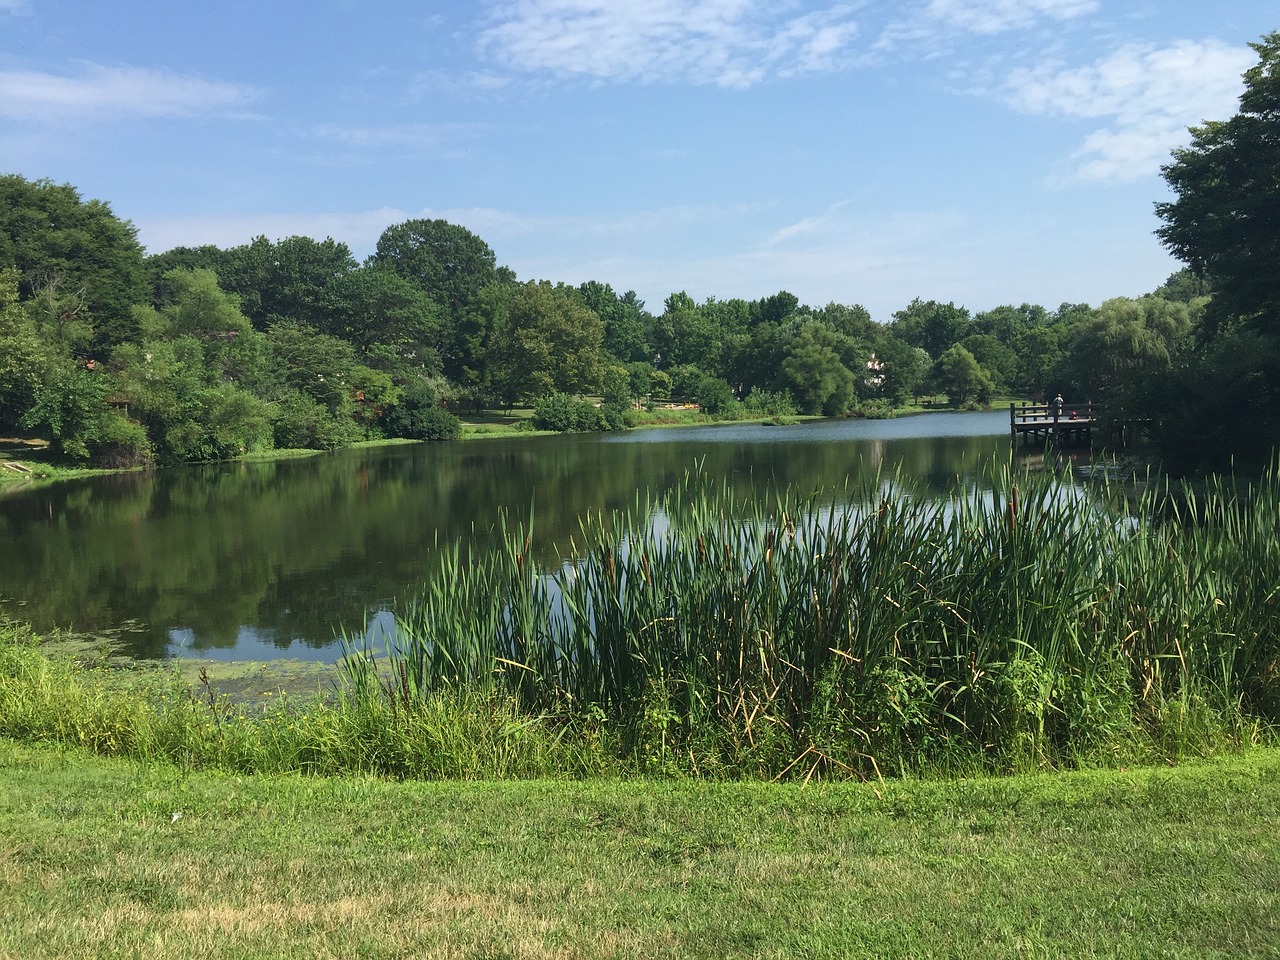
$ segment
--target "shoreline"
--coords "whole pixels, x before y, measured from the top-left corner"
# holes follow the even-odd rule
[[[160,470],[200,464],[235,463],[266,463],[294,459],[303,459],[343,450],[441,442],[403,438],[384,438],[358,441],[347,446],[328,450],[301,448],[283,448],[251,453],[230,460],[195,461],[167,466],[108,468],[59,466],[39,457],[33,459],[14,457],[14,453],[24,449],[48,451],[49,441],[32,438],[0,436],[0,497],[11,491],[68,480]],[[463,429],[457,441],[468,442],[514,437],[528,438],[565,435],[555,431],[515,429],[511,424],[525,418],[498,414],[498,419],[511,423],[496,423],[482,415],[462,419]],[[797,415],[786,423],[771,423],[775,418],[766,416],[732,420],[674,418],[669,421],[642,423],[627,429],[638,430],[754,424],[785,426],[789,424],[841,419],[864,419],[851,416],[845,418],[808,415]],[[910,406],[895,410],[892,418],[915,416],[930,413],[955,413],[971,411],[937,407]],[[1008,399],[1002,397],[981,409],[985,412],[993,412]]]

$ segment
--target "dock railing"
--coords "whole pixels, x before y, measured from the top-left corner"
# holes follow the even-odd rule
[[[1015,442],[1019,434],[1029,439],[1038,436],[1068,440],[1079,438],[1090,440],[1093,426],[1099,422],[1102,416],[1102,405],[1091,401],[1079,403],[1066,402],[1060,407],[1051,403],[1010,403],[1010,436]]]

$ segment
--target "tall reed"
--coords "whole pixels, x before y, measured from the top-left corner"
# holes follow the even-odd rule
[[[801,775],[901,772],[939,763],[1002,769],[1112,757],[1154,740],[1176,753],[1204,730],[1241,736],[1251,722],[1271,723],[1280,709],[1280,484],[1273,472],[1248,487],[1218,480],[1203,490],[1151,486],[1129,514],[1112,511],[1110,489],[1077,489],[1067,477],[1018,473],[995,464],[981,486],[943,501],[922,497],[898,475],[824,496],[781,490],[746,499],[692,476],[672,494],[612,515],[588,515],[558,570],[538,571],[530,558],[531,529],[504,529],[496,552],[453,544],[419,598],[397,618],[397,639],[385,666],[353,650],[346,663],[358,693],[412,706],[443,689],[477,691],[507,699],[528,716],[600,718],[644,762],[712,774]]]

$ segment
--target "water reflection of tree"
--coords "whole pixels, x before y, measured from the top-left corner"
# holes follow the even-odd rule
[[[45,630],[58,626],[100,631],[134,619],[145,627],[128,637],[137,655],[163,656],[172,630],[189,630],[191,649],[232,648],[244,627],[282,648],[297,640],[316,647],[332,645],[338,626],[359,627],[368,612],[409,597],[430,571],[436,546],[460,538],[483,545],[495,536],[499,514],[505,511],[512,525],[534,519],[534,554],[542,564],[553,565],[566,553],[584,512],[624,510],[667,492],[693,469],[745,496],[782,484],[808,490],[857,487],[880,469],[915,477],[920,491],[943,496],[993,454],[1008,453],[1002,437],[953,437],[849,443],[791,443],[780,430],[776,439],[761,443],[605,443],[594,437],[542,438],[352,450],[296,461],[218,465],[70,482],[5,498],[0,505],[0,594],[23,603],[7,610]]]

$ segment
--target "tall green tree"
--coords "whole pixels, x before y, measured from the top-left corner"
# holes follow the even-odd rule
[[[1176,198],[1154,207],[1163,224],[1156,232],[1165,246],[1209,284],[1214,294],[1206,315],[1206,331],[1210,334],[1234,323],[1277,333],[1280,329],[1280,185],[1280,32],[1271,32],[1252,46],[1260,61],[1246,71],[1237,114],[1226,121],[1211,121],[1193,128],[1191,145],[1173,151],[1173,160],[1161,170]]]
[[[951,302],[923,301],[916,297],[905,309],[894,312],[890,330],[892,334],[910,345],[924,349],[935,360],[953,345],[960,342],[970,332],[971,320],[968,310]]]
[[[249,243],[226,251],[218,275],[222,288],[239,296],[241,308],[257,329],[263,330],[279,320],[289,320],[326,331],[342,327],[344,305],[338,294],[340,285],[358,266],[347,245],[329,238],[319,241],[303,236],[293,236],[274,242],[261,235]]]
[[[1175,364],[1179,351],[1192,330],[1193,318],[1190,308],[1185,304],[1153,296],[1138,299],[1114,298],[1103,303],[1091,319],[1074,331],[1065,370],[1072,376],[1070,388],[1082,399],[1096,399],[1127,406],[1133,397],[1135,386],[1157,374],[1162,374]]]
[[[820,323],[811,322],[806,324],[788,347],[781,368],[780,385],[790,393],[803,412],[833,416],[846,412],[853,404],[856,388],[853,373],[842,360],[838,347],[838,336]]]
[[[81,355],[105,354],[113,344],[134,336],[132,306],[148,299],[148,286],[143,265],[143,251],[132,224],[117,217],[107,203],[96,200],[84,201],[74,187],[45,180],[29,181],[15,174],[0,176],[0,269],[13,268],[19,273],[19,300],[31,305],[44,332],[51,337],[61,337]]]
[[[969,402],[987,402],[995,388],[989,374],[966,348],[956,343],[944,352],[935,363],[934,381],[947,396],[950,404],[957,408]]]
[[[579,394],[598,386],[604,325],[598,315],[584,304],[576,290],[543,282],[531,282],[521,287],[511,304],[501,328],[495,331],[490,356],[494,383],[508,403],[521,398],[542,398],[554,393]]]
[[[646,326],[652,324],[652,319],[644,309],[644,302],[638,299],[634,291],[628,291],[619,297],[609,284],[589,280],[578,287],[584,303],[600,317],[604,328],[603,349],[620,363],[647,362],[651,357],[651,351],[645,337]]]

